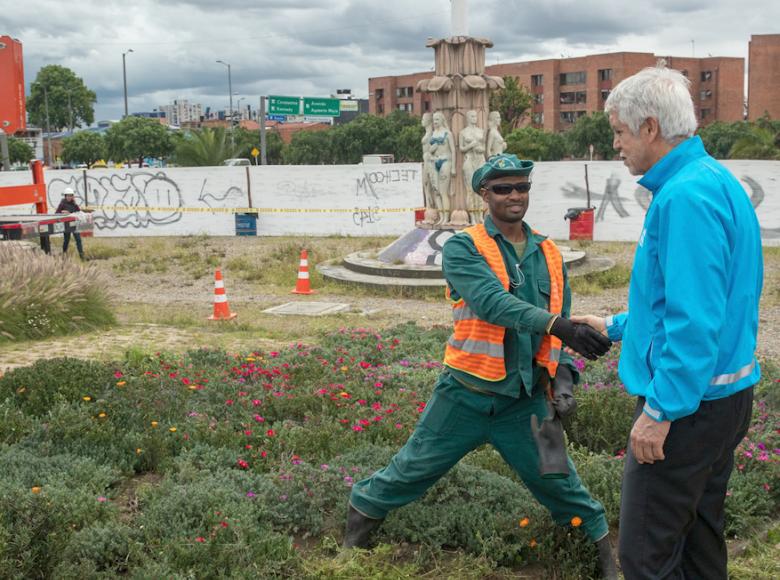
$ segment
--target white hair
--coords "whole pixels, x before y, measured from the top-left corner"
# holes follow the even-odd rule
[[[632,76],[621,81],[610,94],[605,103],[605,110],[607,114],[615,113],[619,121],[626,124],[635,136],[638,132],[640,127],[645,120],[652,117],[658,120],[661,138],[670,143],[675,143],[692,136],[698,127],[693,103],[689,88],[691,82],[679,71],[663,67],[649,67]]]

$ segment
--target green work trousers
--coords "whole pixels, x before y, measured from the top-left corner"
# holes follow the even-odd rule
[[[466,454],[486,443],[491,443],[519,476],[536,499],[548,509],[557,525],[566,525],[576,516],[582,519],[582,528],[590,539],[595,542],[608,534],[608,529],[603,506],[592,497],[582,483],[573,464],[569,458],[570,477],[559,479],[544,479],[540,476],[538,451],[530,429],[530,416],[535,413],[541,421],[546,416],[547,408],[544,390],[538,387],[530,398],[524,392],[519,399],[500,395],[484,394],[467,389],[445,371],[440,377],[433,394],[426,406],[412,435],[387,466],[353,485],[349,503],[366,517],[382,519],[392,510],[403,506],[420,497]]]

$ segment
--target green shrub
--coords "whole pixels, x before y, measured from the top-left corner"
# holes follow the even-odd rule
[[[96,523],[76,532],[70,536],[69,540],[63,551],[59,565],[55,571],[55,577],[74,577],[78,575],[102,573],[121,574],[127,572],[130,556],[131,544],[138,539],[138,532],[129,526],[116,522]]]
[[[636,399],[627,394],[621,385],[616,386],[583,382],[588,380],[588,376],[575,390],[577,409],[573,416],[566,421],[566,431],[571,444],[582,446],[594,452],[603,452],[613,455],[625,450],[632,425]]]
[[[3,266],[3,274],[0,278],[0,343],[53,336],[109,326],[115,322],[106,288],[106,281],[96,268],[12,246],[0,245],[0,262]]]
[[[113,370],[101,363],[67,357],[37,360],[32,366],[16,368],[0,378],[0,400],[11,399],[23,412],[38,416],[43,416],[60,403],[80,402],[85,395],[95,400],[111,383]]]

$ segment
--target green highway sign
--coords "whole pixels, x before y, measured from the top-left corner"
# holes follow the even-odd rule
[[[304,115],[315,116],[336,117],[340,116],[340,99],[324,98],[309,98],[307,97],[303,99],[303,111]]]
[[[300,115],[301,101],[300,97],[280,96],[273,96],[273,95],[268,98],[269,105],[268,110],[268,115]]]

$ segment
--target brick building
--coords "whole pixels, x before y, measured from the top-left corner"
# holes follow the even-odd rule
[[[772,119],[780,120],[780,34],[768,34],[766,35],[752,35],[749,44],[749,57],[748,64],[749,70],[748,93],[748,120],[753,121],[768,113]]]
[[[680,70],[691,80],[691,91],[701,126],[716,121],[737,121],[743,119],[744,87],[744,59],[731,57],[687,58],[681,57],[658,57],[650,53],[621,52],[572,58],[531,61],[486,66],[486,74],[498,76],[515,76],[532,94],[534,100],[530,112],[530,123],[549,131],[563,131],[570,127],[580,116],[603,110],[605,101],[613,86],[645,67],[655,66],[660,58],[664,59],[669,67]],[[414,91],[418,81],[432,77],[432,71],[407,75],[369,78],[369,113],[385,116],[394,110],[404,110],[419,116],[431,110],[430,95]]]

